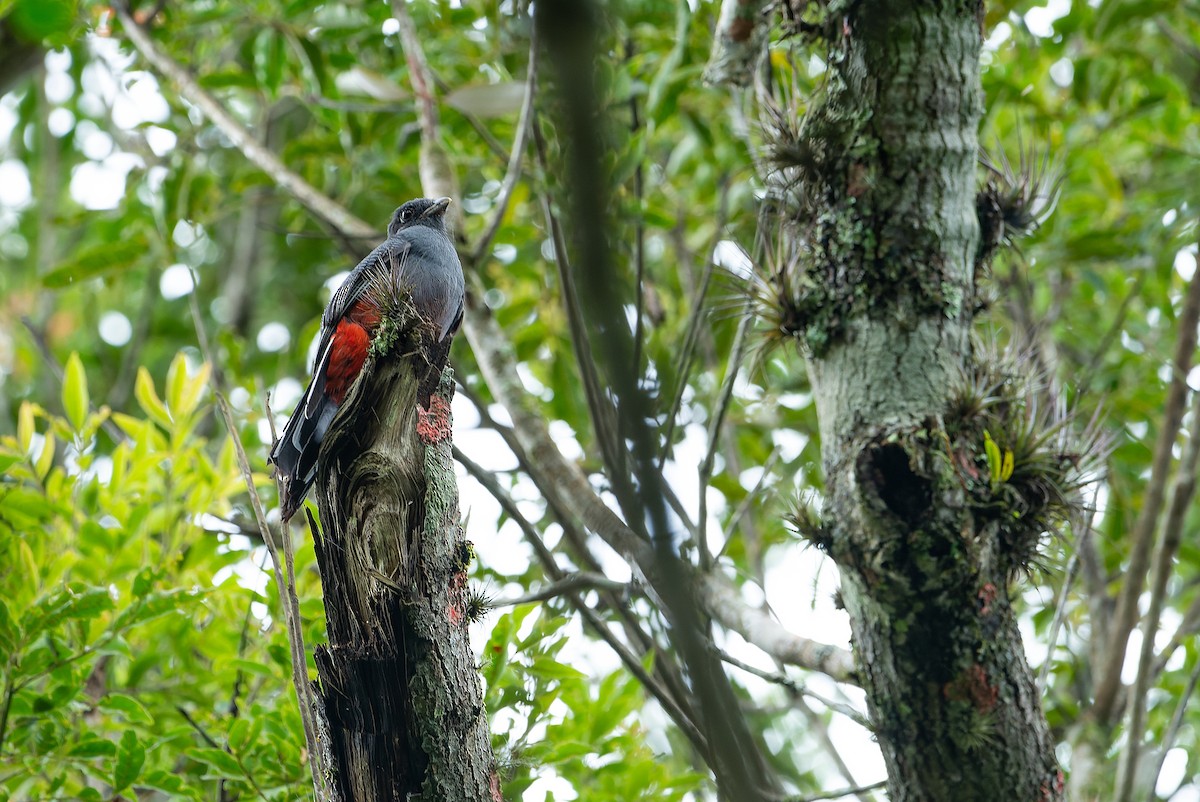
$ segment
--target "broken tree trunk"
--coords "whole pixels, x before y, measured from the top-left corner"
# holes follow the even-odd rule
[[[324,737],[340,802],[391,802],[395,800],[500,800],[499,787],[480,685],[467,633],[466,570],[472,553],[459,523],[457,486],[451,461],[451,422],[452,370],[446,369],[427,413],[417,410],[417,379],[412,366],[416,330],[400,319],[396,335],[376,336],[377,343],[390,341],[385,354],[372,353],[323,443],[316,489],[323,533],[313,527],[317,559],[323,586],[329,642],[315,654],[328,727]]]

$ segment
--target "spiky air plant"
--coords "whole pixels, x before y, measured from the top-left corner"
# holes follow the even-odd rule
[[[1049,392],[1046,374],[1031,367],[1030,357],[1014,351],[1001,352],[976,349],[984,352],[959,376],[944,416],[949,452],[981,532],[994,525],[1000,539],[999,547],[1013,571],[1025,571],[1037,564],[1038,546],[1043,534],[1059,535],[1063,526],[1083,520],[1086,511],[1085,487],[1098,480],[1109,446],[1095,415],[1081,430],[1076,417],[1059,395]]]
[[[1057,204],[1064,179],[1062,158],[1052,156],[1048,150],[1039,154],[1033,145],[1025,147],[1018,132],[1019,159],[1015,169],[1004,150],[997,146],[995,156],[981,150],[979,161],[986,174],[983,186],[976,197],[976,210],[980,225],[980,239],[975,261],[977,274],[986,268],[1002,245],[1015,248],[1019,239],[1033,233],[1047,220]]]
[[[482,619],[493,606],[495,600],[494,596],[484,589],[475,587],[469,587],[466,592],[464,603],[464,616],[468,622],[475,623]]]
[[[825,520],[819,494],[810,489],[802,492],[800,496],[791,499],[787,502],[788,508],[784,517],[785,524],[795,531],[797,535],[824,553],[828,553],[832,545],[832,536],[830,526]]]

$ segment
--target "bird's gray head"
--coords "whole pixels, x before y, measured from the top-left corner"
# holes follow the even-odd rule
[[[445,233],[445,213],[452,200],[447,197],[436,199],[420,198],[408,201],[395,210],[388,226],[388,236],[394,236],[401,230],[415,226],[426,226]]]

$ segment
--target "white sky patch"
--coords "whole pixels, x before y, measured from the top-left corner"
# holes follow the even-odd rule
[[[712,259],[714,263],[743,278],[747,278],[752,274],[753,264],[746,252],[736,242],[729,240],[720,240],[714,248]]]
[[[257,334],[256,343],[259,349],[265,352],[280,352],[290,344],[291,335],[286,325],[275,320],[264,325]]]
[[[100,162],[91,161],[80,164],[73,168],[69,189],[72,198],[86,209],[95,211],[116,209],[124,197],[127,174],[132,165],[127,165],[115,157],[128,154],[114,154],[110,158]]]
[[[159,157],[163,157],[175,148],[177,141],[177,137],[175,133],[164,128],[156,126],[150,126],[145,129],[144,134],[147,144],[155,155]]]
[[[1007,22],[1001,21],[994,28],[983,45],[984,51],[996,51],[1012,36],[1012,27]]]
[[[110,135],[100,130],[98,126],[91,120],[82,120],[76,128],[76,142],[79,149],[86,158],[95,161],[101,161],[108,157],[114,151],[114,141]]]
[[[245,387],[237,386],[230,390],[228,398],[230,404],[236,411],[244,413],[249,411],[250,407],[250,393]]]
[[[326,279],[323,285],[323,290],[327,293],[327,297],[331,297],[350,275],[350,271],[343,270]]]
[[[18,117],[14,110],[16,103],[15,94],[8,94],[0,98],[0,146],[9,141],[13,131],[18,121]]]
[[[674,446],[672,459],[668,460],[663,467],[663,476],[675,492],[688,516],[695,521],[699,511],[699,493],[697,477],[697,469],[704,457],[707,446],[707,433],[704,426],[697,424],[689,424],[682,429],[683,436]],[[714,525],[710,520],[710,528]]]
[[[128,318],[122,313],[118,311],[108,311],[101,316],[98,326],[98,331],[102,340],[111,346],[122,346],[130,341],[132,334],[132,326]]]
[[[1181,789],[1177,793],[1170,797],[1170,802],[1200,802],[1200,786],[1192,784]]]
[[[398,20],[393,17],[390,17],[383,21],[381,28],[382,33],[386,36],[395,35],[399,33],[400,29],[400,24]]]
[[[1054,35],[1053,23],[1070,12],[1071,0],[1050,0],[1046,5],[1032,8],[1024,15],[1025,24],[1032,34],[1041,38],[1048,38]]]
[[[527,363],[519,362],[516,366],[518,375],[522,383],[526,390],[544,401],[551,401],[554,397],[554,393],[552,389],[543,384],[534,375]]]
[[[110,105],[117,96],[118,86],[113,74],[104,63],[97,61],[92,61],[83,66],[81,78],[85,98],[91,95],[98,102],[101,108]],[[86,109],[90,114],[92,109]]]
[[[578,443],[574,430],[567,422],[560,420],[554,420],[549,423],[549,433],[556,446],[567,460],[579,460],[583,458],[584,454],[583,450]]]
[[[66,72],[54,71],[49,71],[46,76],[44,84],[44,89],[47,101],[53,104],[61,104],[67,102],[73,95],[75,91],[75,82]]]
[[[1049,73],[1052,80],[1061,88],[1067,88],[1072,84],[1074,71],[1073,62],[1069,59],[1064,57],[1050,66]]]
[[[16,209],[21,209],[28,205],[32,199],[31,190],[31,185],[27,168],[23,163],[11,159],[0,162],[0,206]]]
[[[194,285],[191,269],[186,265],[177,263],[165,269],[160,279],[160,291],[164,299],[172,300],[184,297],[193,291]]]
[[[1179,788],[1187,773],[1188,755],[1187,751],[1180,747],[1175,747],[1169,750],[1163,762],[1162,770],[1159,775],[1155,787],[1155,793],[1158,797],[1166,798]]]
[[[123,129],[132,129],[144,123],[163,123],[169,118],[170,108],[160,91],[156,80],[152,75],[143,72],[131,74],[139,76],[122,92],[118,93],[112,102],[112,117],[114,124]]]
[[[1190,282],[1195,274],[1197,265],[1196,246],[1189,246],[1188,248],[1182,249],[1175,254],[1174,261],[1174,268],[1178,275],[1186,282]]]
[[[289,376],[281,379],[270,389],[270,401],[272,410],[275,415],[282,418],[281,423],[285,421],[290,412],[304,393],[304,388],[298,380]]]
[[[498,243],[493,248],[493,256],[500,262],[506,265],[514,262],[518,252],[514,245],[507,243]]]
[[[1138,665],[1143,638],[1140,629],[1134,629],[1129,637],[1121,673],[1121,682],[1130,685],[1136,681],[1138,670]]]
[[[57,138],[61,138],[71,131],[75,124],[75,116],[70,110],[62,107],[59,107],[52,110],[48,116],[47,121],[47,126],[51,134]]]
[[[172,238],[176,245],[183,248],[187,248],[194,244],[200,235],[200,227],[185,220],[179,220],[175,225],[172,232]]]
[[[766,561],[765,588],[767,599],[772,611],[783,626],[792,632],[845,648],[850,647],[850,627],[847,613],[835,607],[833,597],[840,583],[837,567],[829,559],[815,549],[807,549],[794,542],[788,542],[769,551]]]

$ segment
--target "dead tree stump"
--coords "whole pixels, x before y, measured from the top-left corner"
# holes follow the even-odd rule
[[[413,369],[415,331],[400,324],[385,353],[370,356],[323,443],[315,488],[322,532],[313,531],[323,589],[329,642],[315,653],[328,730],[325,738],[340,802],[377,802],[501,800],[479,679],[467,634],[466,573],[472,552],[459,523],[458,494],[451,456],[452,370],[446,368],[427,414],[416,405],[417,377]]]

